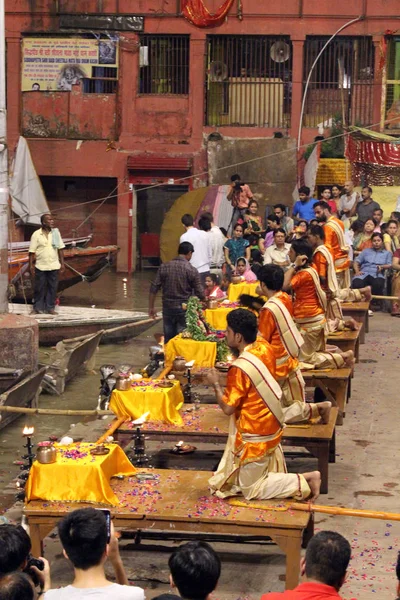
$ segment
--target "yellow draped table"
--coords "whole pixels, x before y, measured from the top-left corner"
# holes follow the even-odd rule
[[[162,388],[157,386],[157,380],[137,382],[129,391],[124,391],[114,390],[111,395],[110,408],[118,417],[125,417],[131,420],[137,419],[145,413],[150,412],[148,419],[178,425],[182,424],[182,419],[179,413],[179,409],[183,406],[184,399],[180,384],[178,381],[171,382],[173,387],[167,388]]]
[[[194,359],[196,367],[214,367],[216,360],[217,346],[216,342],[201,341],[197,341],[190,339],[177,336],[169,341],[164,348],[165,354],[165,362],[167,366],[171,366],[174,360],[178,356],[183,356],[188,362]]]
[[[222,303],[218,308],[212,309],[205,309],[205,318],[208,323],[212,327],[217,330],[225,331],[227,327],[227,315],[233,310],[239,308],[239,304],[235,303],[231,303],[226,306]]]
[[[110,485],[110,478],[119,475],[129,476],[134,475],[136,471],[121,448],[115,444],[105,444],[110,451],[107,455],[92,455],[89,451],[97,445],[90,443],[78,443],[65,446],[57,446],[57,461],[52,464],[42,464],[37,461],[33,463],[26,486],[26,500],[62,501],[103,503],[118,506],[119,502]]]
[[[230,283],[228,290],[228,298],[230,302],[236,302],[242,294],[247,294],[256,295],[256,289],[259,285],[259,281],[255,281],[257,282],[251,283],[244,282],[236,284]]]

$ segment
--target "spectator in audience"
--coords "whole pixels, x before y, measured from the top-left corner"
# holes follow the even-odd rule
[[[206,278],[205,283],[205,295],[207,299],[217,299],[217,300],[221,299],[226,298],[226,293],[220,289],[220,280],[218,276],[214,273],[210,273]]]
[[[87,598],[91,600],[144,600],[144,593],[142,589],[137,587],[130,587],[119,552],[118,544],[112,524],[110,539],[108,539],[107,523],[103,512],[90,507],[73,511],[61,520],[58,525],[58,531],[64,555],[73,565],[75,574],[74,583],[63,588],[50,590],[44,595],[44,600],[81,600]],[[115,571],[117,583],[113,583],[107,580],[104,571],[104,563],[108,557]]]
[[[308,226],[308,222],[305,220],[299,220],[293,231],[291,236],[287,239],[288,243],[291,243],[296,240],[302,239],[307,237]]]
[[[362,188],[361,195],[362,199],[353,209],[351,216],[354,216],[357,212],[357,218],[364,223],[369,219],[372,219],[375,210],[380,209],[380,205],[372,199],[372,195],[373,191],[371,187],[367,186]]]
[[[337,184],[333,184],[332,187],[332,197],[336,204],[336,215],[334,216],[338,216],[340,198],[342,194],[342,187]]]
[[[211,227],[209,234],[210,238],[211,250],[212,255],[210,267],[210,272],[220,276],[222,275],[222,268],[224,261],[224,252],[223,248],[226,241],[226,237],[219,227],[214,224],[213,220],[213,216],[211,212],[205,212],[200,219],[199,224],[200,227],[200,222],[204,218],[209,220]]]
[[[273,206],[274,210],[274,214],[280,219],[280,227],[284,229],[286,235],[290,235],[293,230],[294,226],[294,222],[292,218],[287,215],[288,208],[282,204],[277,204]]]
[[[357,256],[364,250],[372,247],[372,236],[374,232],[375,227],[375,223],[372,218],[366,220],[363,226],[363,231],[354,236],[352,244],[353,245],[354,255]]]
[[[177,588],[180,596],[169,594],[162,594],[152,599],[154,600],[205,600],[209,598],[212,593],[216,588],[221,572],[221,563],[219,557],[213,549],[208,543],[200,541],[191,541],[177,548],[169,558],[170,582],[172,588]]]
[[[0,600],[34,600],[35,596],[36,596],[32,581],[26,574],[17,571],[1,577],[0,582]]]
[[[227,240],[224,246],[224,251],[228,274],[230,275],[238,258],[245,257],[248,261],[250,258],[250,246],[248,240],[244,239],[243,235],[244,233],[244,226],[238,222],[234,227],[232,238]]]
[[[398,221],[399,223],[400,221],[400,212],[393,211],[390,216],[390,219],[393,219]]]
[[[255,234],[260,235],[263,230],[263,225],[261,216],[257,215],[259,207],[257,200],[251,199],[245,214],[245,220],[244,224],[245,228],[245,235]]]
[[[393,273],[391,283],[391,295],[397,296],[398,300],[393,300],[391,304],[392,304],[391,314],[396,317],[400,317],[400,248],[394,252],[392,260],[392,271]]]
[[[322,189],[320,200],[323,201],[327,202],[331,209],[331,214],[336,217],[337,217],[337,206],[336,201],[332,199],[332,195],[330,187],[326,187]]]
[[[286,239],[285,232],[283,228],[279,228],[274,231],[274,242],[271,246],[266,249],[264,256],[264,264],[274,264],[279,266],[286,270],[290,264],[290,260],[288,256],[290,248],[290,244],[286,243],[285,240]]]
[[[382,295],[385,284],[385,272],[392,267],[392,253],[384,249],[383,244],[383,235],[380,233],[374,233],[372,236],[372,248],[368,248],[362,251],[356,258],[353,264],[354,270],[354,278],[351,287],[354,289],[359,289],[371,285],[372,295]]]
[[[264,239],[262,238],[259,239],[259,246],[260,252],[264,255],[266,249],[274,243],[274,233],[280,226],[280,219],[275,215],[270,215],[267,219],[267,232]]]
[[[40,557],[44,564],[44,568],[42,572],[34,566],[29,566],[29,560],[32,558],[30,554],[31,550],[31,541],[25,530],[20,526],[9,524],[0,525],[0,576],[1,578],[15,571],[26,571],[28,575],[32,573],[40,586],[41,591],[47,591],[51,587],[49,562],[45,559]]]
[[[257,281],[257,278],[255,274],[252,270],[249,263],[246,258],[241,257],[236,261],[235,268],[235,275],[241,277],[244,282],[251,283]]]
[[[383,210],[380,208],[378,208],[374,210],[373,215],[373,220],[375,221],[376,225],[375,232],[381,232],[381,225],[384,223],[383,218]]]
[[[238,222],[244,223],[246,210],[249,205],[249,201],[254,197],[248,185],[242,182],[239,174],[235,174],[231,176],[231,187],[227,194],[227,198],[231,203],[233,210],[230,224],[228,230],[230,233],[232,225]]]
[[[297,221],[299,219],[303,219],[307,221],[307,222],[314,218],[314,212],[313,207],[317,200],[310,197],[310,188],[306,186],[301,186],[298,191],[299,193],[299,199],[294,205],[292,213],[292,217]],[[298,219],[295,218],[298,217]]]
[[[190,260],[190,263],[199,273],[202,284],[204,285],[205,277],[209,274],[212,257],[211,240],[209,233],[211,226],[209,219],[200,220],[202,223],[202,229],[197,229],[194,225],[194,221],[192,215],[186,214],[182,217],[181,221],[185,228],[185,233],[180,236],[180,243],[187,242],[191,243],[194,249],[194,251]]]
[[[354,191],[354,183],[351,181],[346,181],[343,189],[344,193],[340,198],[339,205],[339,209],[338,216],[343,220],[348,219],[355,214],[355,212],[357,205],[360,200],[360,196],[358,192]]]
[[[349,542],[339,533],[328,531],[319,531],[310,541],[307,547],[305,557],[301,559],[301,574],[305,581],[292,590],[287,590],[282,593],[271,593],[263,595],[261,600],[342,600],[338,592],[345,582],[347,569],[351,558],[351,550]]]
[[[384,243],[385,249],[393,253],[400,247],[398,235],[399,231],[399,225],[398,221],[394,219],[390,219],[387,223],[383,224],[386,226],[384,236]]]

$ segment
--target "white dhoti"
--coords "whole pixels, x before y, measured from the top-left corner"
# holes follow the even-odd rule
[[[344,367],[345,362],[341,355],[335,352],[326,352],[325,335],[325,317],[321,314],[321,318],[316,317],[314,323],[310,323],[311,318],[305,319],[297,319],[296,321],[305,343],[301,347],[299,358],[300,362],[312,364],[315,369],[336,369]]]
[[[305,421],[318,416],[318,407],[314,404],[305,403],[305,382],[300,369],[298,368],[289,373],[287,377],[277,380],[282,390],[282,396],[281,400],[286,424],[293,424],[298,422]]]
[[[350,274],[349,269],[346,269],[342,271],[336,271],[336,275],[338,283],[340,289],[344,289],[349,288],[351,283],[350,278]]]

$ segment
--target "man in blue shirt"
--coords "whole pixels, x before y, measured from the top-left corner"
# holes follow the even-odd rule
[[[374,233],[372,237],[372,248],[368,248],[362,251],[360,255],[354,260],[354,269],[355,275],[351,287],[354,289],[359,289],[367,286],[371,286],[372,295],[381,295],[384,289],[385,283],[385,272],[392,267],[392,253],[384,249],[383,242],[383,235],[380,233]]]
[[[314,210],[313,209],[314,205],[318,200],[310,197],[310,188],[306,186],[301,186],[299,189],[299,201],[296,202],[293,208],[292,215],[296,222],[300,219],[303,219],[309,221],[315,218]]]

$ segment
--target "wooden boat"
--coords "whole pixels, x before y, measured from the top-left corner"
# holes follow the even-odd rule
[[[0,394],[0,406],[6,406],[31,407],[37,403],[37,398],[41,390],[42,381],[48,367],[42,367],[35,372],[28,375],[8,389]],[[0,422],[0,429],[3,428],[20,415],[17,413],[3,413]]]
[[[59,306],[57,310],[57,315],[41,314],[31,316],[39,322],[39,345],[56,345],[61,340],[86,336],[104,330],[100,343],[117,343],[138,336],[154,325],[161,317],[156,320],[148,318],[147,313],[134,311],[78,307]],[[9,312],[30,316],[32,306],[19,304],[9,304]]]
[[[105,269],[114,264],[118,250],[118,246],[110,245],[108,246],[88,247],[84,248],[80,247],[67,247],[64,251],[65,271],[60,274],[58,284],[58,293],[84,280],[91,282],[96,280],[102,273]],[[29,269],[29,259],[28,252],[25,251],[9,252],[8,264],[9,266],[9,280],[13,287],[12,292],[13,300],[18,302],[31,301],[33,296],[33,287]]]

